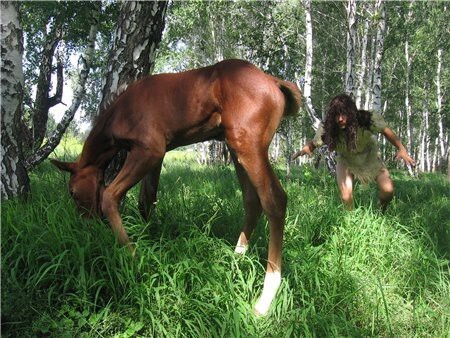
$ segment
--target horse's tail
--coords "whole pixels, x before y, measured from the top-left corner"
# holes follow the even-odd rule
[[[275,78],[276,83],[284,95],[286,104],[285,103],[284,116],[294,116],[298,113],[301,103],[301,91],[295,83]]]

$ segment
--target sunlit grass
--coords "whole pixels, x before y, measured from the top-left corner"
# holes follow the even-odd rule
[[[202,167],[184,153],[174,153],[167,157],[162,172],[157,207],[148,223],[144,222],[137,209],[137,188],[132,190],[123,211],[124,221],[130,236],[137,246],[137,259],[133,260],[125,249],[118,245],[107,223],[100,220],[83,221],[78,215],[67,193],[67,177],[44,162],[31,177],[33,194],[28,204],[11,201],[2,204],[2,336],[113,337],[252,337],[357,336],[446,337],[450,326],[449,234],[450,186],[442,175],[426,175],[414,180],[401,173],[394,173],[396,195],[391,207],[385,216],[376,208],[376,191],[373,186],[356,188],[356,210],[347,213],[341,206],[333,178],[328,173],[304,167],[300,171],[296,168],[290,180],[285,179],[282,171],[277,171],[289,196],[283,255],[283,281],[276,300],[266,318],[257,318],[252,315],[252,307],[261,291],[267,255],[268,229],[264,218],[260,221],[247,255],[238,257],[233,251],[242,221],[242,196],[233,168],[228,166]]]
[[[54,151],[52,157],[56,157],[61,160],[69,161],[70,160],[74,160],[81,154],[82,146],[83,146],[78,139],[72,136],[65,135],[59,144]]]

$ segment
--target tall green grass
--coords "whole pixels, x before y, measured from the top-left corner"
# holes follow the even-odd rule
[[[450,324],[450,281],[449,270],[450,248],[450,185],[442,175],[424,175],[416,179],[395,172],[396,197],[385,216],[376,207],[376,191],[374,187],[356,187],[356,210],[347,213],[341,206],[334,181],[328,173],[305,167],[295,171],[288,181],[280,169],[278,173],[289,196],[283,254],[283,281],[276,300],[266,318],[257,318],[252,315],[252,307],[261,292],[267,255],[268,231],[266,221],[262,218],[245,257],[233,253],[243,216],[242,197],[233,168],[226,166],[200,167],[178,152],[164,163],[157,206],[148,224],[140,217],[137,207],[137,188],[130,192],[122,214],[130,236],[137,246],[137,259],[133,260],[125,249],[119,246],[107,224],[101,220],[84,220],[79,217],[67,193],[68,178],[45,163],[31,176],[33,195],[26,205],[16,201],[2,202],[2,337],[52,336],[57,337],[322,337],[346,336],[448,337]]]

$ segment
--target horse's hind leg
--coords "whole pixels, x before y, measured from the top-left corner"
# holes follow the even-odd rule
[[[229,149],[231,154],[242,191],[243,195],[244,210],[245,214],[243,227],[237,242],[235,250],[236,253],[241,254],[245,253],[248,247],[248,243],[260,216],[262,212],[261,204],[258,195],[245,170],[239,162],[236,155],[233,150]]]
[[[162,164],[162,159],[159,164],[155,165],[153,169],[146,175],[142,181],[140,190],[139,199],[139,210],[144,219],[148,221],[149,218],[153,210],[154,210],[157,198],[157,192]]]
[[[281,282],[281,267],[282,247],[284,224],[287,200],[286,194],[282,188],[280,183],[269,163],[267,151],[268,145],[263,142],[259,142],[256,138],[248,137],[244,138],[237,134],[235,135],[227,135],[227,141],[230,147],[236,151],[238,161],[242,166],[246,172],[250,181],[257,192],[263,210],[267,217],[269,222],[270,232],[268,258],[266,273],[262,294],[255,306],[255,313],[265,315],[268,311],[270,305],[275,296]]]

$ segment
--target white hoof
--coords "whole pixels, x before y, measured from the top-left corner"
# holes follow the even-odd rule
[[[253,311],[254,309],[254,314],[258,317],[264,317],[267,315],[270,305],[271,304],[263,304],[263,301],[262,303],[260,298],[257,303],[255,305]]]
[[[280,272],[276,271],[271,273],[266,273],[263,289],[261,296],[258,300],[254,307],[254,311],[257,316],[266,316],[269,310],[271,304],[274,298],[281,283],[281,276]]]
[[[242,255],[245,254],[248,248],[248,245],[238,245],[240,244],[236,245],[235,249],[235,253],[238,254]]]

